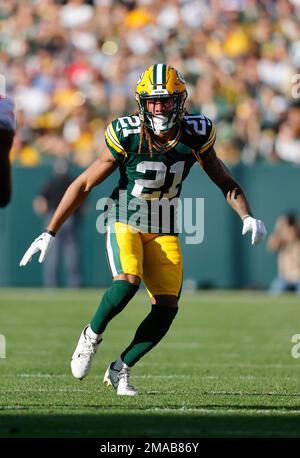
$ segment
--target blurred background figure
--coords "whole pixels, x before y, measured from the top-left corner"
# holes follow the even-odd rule
[[[10,160],[9,156],[12,145],[15,132],[15,119],[14,104],[11,98],[7,97],[2,97],[0,94],[0,207],[5,207],[9,202],[11,198],[12,187],[11,180],[11,173]]]
[[[300,230],[299,221],[295,213],[289,213],[279,217],[276,223],[275,228],[268,240],[268,249],[278,253],[278,275],[272,282],[270,286],[271,293],[275,294],[279,294],[283,292],[293,290],[300,294]]]
[[[61,286],[59,279],[60,267],[63,264],[68,287],[77,288],[81,286],[81,277],[79,259],[79,250],[78,229],[80,217],[78,211],[68,219],[61,231],[56,235],[53,247],[43,266],[44,287],[56,287]],[[64,159],[57,159],[54,163],[54,174],[43,186],[39,195],[34,199],[33,204],[35,212],[44,218],[43,225],[46,227],[63,195],[73,179],[69,171],[69,163]]]

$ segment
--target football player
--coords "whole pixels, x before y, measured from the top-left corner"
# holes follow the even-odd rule
[[[203,169],[221,190],[227,201],[240,217],[243,223],[242,233],[252,232],[252,244],[258,244],[266,235],[265,224],[253,217],[242,188],[233,178],[214,151],[216,129],[212,121],[202,115],[187,115],[185,107],[187,92],[184,78],[174,67],[164,64],[156,64],[147,69],[141,76],[137,84],[135,93],[138,106],[138,114],[118,118],[110,123],[105,134],[107,146],[96,161],[69,186],[46,231],[35,240],[25,254],[19,265],[24,266],[31,260],[33,254],[40,251],[39,261],[43,262],[58,230],[71,213],[82,203],[92,189],[118,168],[120,173],[119,185],[112,193],[113,204],[108,215],[108,223],[106,248],[113,279],[111,286],[106,291],[94,316],[82,332],[71,360],[71,369],[74,377],[82,379],[88,374],[94,356],[102,340],[103,334],[110,320],[123,310],[139,289],[140,281],[144,281],[150,296],[151,310],[138,327],[132,341],[116,360],[109,365],[104,376],[104,383],[114,387],[118,395],[134,396],[139,392],[130,382],[130,369],[166,335],[177,313],[182,281],[182,260],[178,237],[173,224],[166,230],[164,218],[158,219],[153,202],[169,202],[179,197],[182,184],[193,164],[198,161]],[[140,204],[139,218],[133,218],[138,204]]]
[[[5,207],[10,202],[12,185],[11,184],[11,172],[9,155],[12,145],[15,132],[15,116],[14,103],[10,97],[4,97],[0,96],[0,143],[1,147],[0,156],[0,207]]]

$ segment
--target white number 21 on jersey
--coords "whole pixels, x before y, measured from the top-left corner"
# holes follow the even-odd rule
[[[167,193],[164,193],[161,197],[161,191],[157,190],[160,188],[164,185],[168,171],[167,167],[164,163],[156,161],[152,162],[148,161],[143,161],[138,164],[136,169],[138,172],[145,173],[148,171],[156,171],[156,175],[154,179],[139,179],[135,180],[135,184],[131,194],[136,197],[141,198],[147,199],[164,198],[171,199],[177,195],[178,191],[178,187],[182,181],[182,177],[184,169],[184,161],[179,161],[172,165],[169,170],[169,174],[170,173],[174,174],[172,184]],[[150,193],[143,193],[143,188],[146,188],[156,190]]]

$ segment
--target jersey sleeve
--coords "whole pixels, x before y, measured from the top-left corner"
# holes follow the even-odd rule
[[[206,134],[204,139],[203,137],[203,141],[204,143],[197,149],[198,154],[202,155],[206,152],[207,152],[213,147],[216,140],[216,128],[214,124],[207,118],[205,118],[206,122]]]
[[[116,127],[117,123],[117,120],[110,122],[105,132],[105,137],[106,143],[110,151],[115,158],[118,162],[123,162],[127,154],[123,146],[122,145],[122,130],[118,131],[117,131]]]

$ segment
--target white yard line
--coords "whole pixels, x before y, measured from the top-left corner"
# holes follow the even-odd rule
[[[147,413],[175,413],[179,414],[192,413],[215,414],[220,415],[243,413],[251,414],[271,414],[275,416],[281,415],[300,414],[300,409],[291,409],[291,410],[283,408],[273,409],[264,409],[236,407],[237,408],[229,408],[220,406],[211,408],[207,407],[187,407],[183,406],[178,408],[174,407],[170,408],[155,407],[139,409],[128,409],[127,413],[142,414]],[[18,405],[4,405],[0,407],[0,411],[9,410],[29,410],[33,408],[41,410],[47,410],[46,406]],[[100,409],[109,413],[111,413],[111,409],[100,406],[95,405],[86,407],[84,406],[64,406],[70,410],[83,410],[92,408],[96,409]],[[61,410],[62,406],[51,405],[51,410]]]

